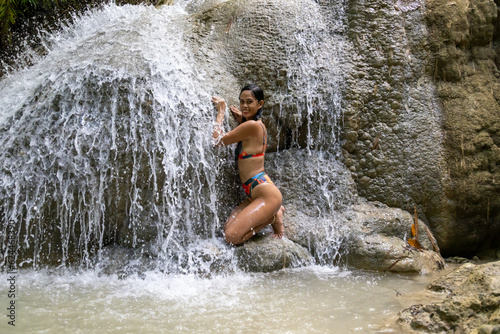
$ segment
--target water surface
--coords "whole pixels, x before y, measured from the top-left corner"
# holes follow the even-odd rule
[[[383,324],[403,309],[420,302],[421,293],[433,276],[387,274],[326,267],[312,266],[299,269],[290,269],[264,274],[235,273],[211,278],[202,278],[191,275],[169,275],[162,273],[149,272],[120,279],[116,276],[100,275],[94,270],[57,272],[25,270],[18,272],[16,286],[16,327],[8,326],[5,315],[0,325],[0,333],[342,333],[358,332],[363,333],[394,332],[388,328],[383,328]],[[0,298],[0,304],[4,310],[9,302],[4,284]],[[4,283],[8,276],[4,273],[0,277]]]

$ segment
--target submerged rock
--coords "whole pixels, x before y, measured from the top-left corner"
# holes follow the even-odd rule
[[[398,322],[404,332],[447,333],[500,333],[500,261],[481,265],[466,264],[432,283],[428,288],[432,290],[447,291],[449,294],[443,302],[426,305],[415,305],[401,312]]]

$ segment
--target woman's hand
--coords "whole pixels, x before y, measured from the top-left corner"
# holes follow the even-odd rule
[[[217,146],[219,141],[223,133],[222,126],[223,121],[226,108],[226,105],[225,100],[219,97],[213,96],[212,98],[212,102],[213,102],[217,110],[216,123],[212,136],[215,141]]]
[[[215,96],[212,97],[212,102],[213,102],[219,114],[220,113],[224,113],[226,109],[226,104],[224,100],[222,98]]]
[[[243,123],[242,122],[242,115],[241,111],[235,106],[233,104],[230,108],[231,113],[238,123],[239,124]]]

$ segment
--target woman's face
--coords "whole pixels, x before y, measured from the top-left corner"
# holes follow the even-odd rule
[[[258,110],[263,106],[264,102],[263,100],[261,101],[257,101],[257,100],[253,95],[252,91],[248,90],[244,90],[240,95],[240,111],[242,112],[242,116],[249,120],[254,118]]]

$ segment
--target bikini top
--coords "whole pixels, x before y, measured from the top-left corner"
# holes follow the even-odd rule
[[[261,126],[263,130],[263,151],[264,152],[251,155],[245,153],[243,149],[241,149],[241,151],[238,156],[238,159],[246,159],[255,157],[259,157],[264,156],[266,148],[266,142],[267,132],[265,129],[263,124],[261,123],[259,123]]]

